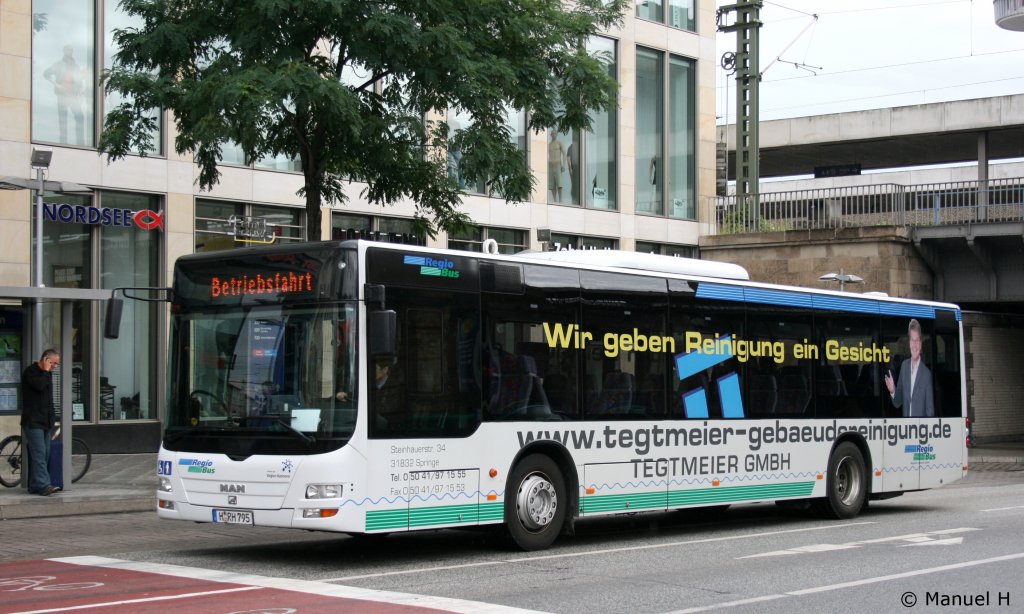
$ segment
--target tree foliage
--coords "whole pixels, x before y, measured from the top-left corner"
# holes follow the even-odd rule
[[[468,220],[459,209],[461,195],[456,181],[448,177],[444,152],[450,147],[462,150],[461,173],[470,183],[483,179],[510,202],[528,200],[534,182],[527,161],[512,141],[505,113],[510,108],[527,111],[531,129],[588,129],[592,112],[615,105],[617,86],[601,59],[587,54],[585,40],[600,30],[620,23],[627,0],[407,0],[121,0],[120,8],[137,19],[139,26],[115,31],[115,66],[104,74],[106,89],[122,94],[124,101],[107,114],[99,149],[115,160],[133,152],[153,152],[155,121],[151,108],[170,109],[177,124],[176,152],[192,153],[200,169],[199,186],[207,190],[218,182],[222,146],[237,142],[249,161],[285,154],[301,162],[310,239],[320,236],[320,204],[346,201],[345,184],[361,182],[368,201],[387,205],[409,197],[417,204],[417,219],[429,231],[458,228]],[[456,108],[473,116],[472,126],[451,133],[444,121],[427,121],[428,112]],[[358,68],[366,81],[347,85],[340,80],[345,67]]]

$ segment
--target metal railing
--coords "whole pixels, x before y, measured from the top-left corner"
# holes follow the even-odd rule
[[[861,186],[760,193],[757,204],[752,198],[740,203],[735,196],[715,197],[716,227],[713,234],[727,234],[874,226],[919,226],[1011,221],[1024,221],[1024,178],[1007,178],[982,181],[962,181],[905,186],[891,183]]]

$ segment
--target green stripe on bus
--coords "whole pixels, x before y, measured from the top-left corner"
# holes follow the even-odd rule
[[[502,520],[504,515],[504,507],[502,502],[492,502],[478,505],[470,504],[428,507],[406,508],[395,510],[370,511],[366,512],[365,531],[394,530],[439,525],[475,524],[479,522]]]
[[[667,508],[691,505],[809,496],[813,490],[814,482],[807,482],[707,488],[703,489],[679,490],[664,492],[649,492],[583,497],[580,507],[582,513],[593,513],[613,511],[624,511]]]

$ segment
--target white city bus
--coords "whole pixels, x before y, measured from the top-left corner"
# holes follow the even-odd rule
[[[867,502],[954,482],[966,472],[962,314],[956,305],[754,283],[734,265],[620,252],[548,252],[501,256],[368,241],[343,241],[242,249],[180,258],[174,267],[169,402],[159,462],[158,516],[168,519],[373,534],[502,523],[514,546],[543,549],[580,518],[757,501],[806,501],[821,514],[841,518],[856,516]]]

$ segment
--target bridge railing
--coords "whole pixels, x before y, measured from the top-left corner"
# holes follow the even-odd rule
[[[907,186],[889,183],[875,185],[760,193],[757,204],[751,198],[741,202],[736,196],[716,197],[716,234],[726,234],[891,225],[910,226],[957,224],[1004,221],[1024,221],[1024,178],[1003,178],[984,181],[968,181],[922,184]]]

